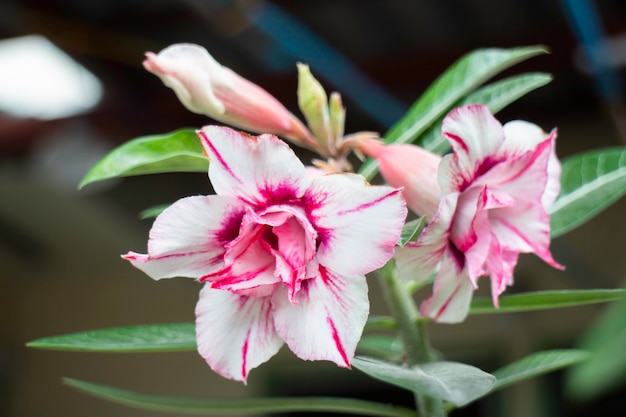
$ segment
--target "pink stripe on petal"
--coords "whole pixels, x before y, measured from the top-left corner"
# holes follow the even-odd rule
[[[201,291],[199,300],[196,306],[196,336],[199,353],[214,371],[227,378],[245,382],[249,374],[250,370],[265,362],[277,353],[283,343],[275,331],[272,319],[270,297],[250,297],[234,294],[227,291],[211,289],[209,285],[205,285]]]
[[[396,189],[388,194],[380,197],[372,201],[367,202],[358,206],[349,209],[343,210],[337,213],[338,216],[354,213],[360,212],[369,208],[373,207],[390,198],[394,198],[401,193],[401,189]]]
[[[243,376],[244,380],[247,379],[248,374],[247,361],[249,342],[251,330],[249,329],[247,333],[243,344],[242,351],[242,358],[241,375]]]
[[[302,286],[296,297],[296,303],[290,303],[286,288],[279,288],[272,297],[272,302],[276,331],[299,358],[306,360],[329,360],[343,367],[349,366],[369,313],[369,302],[367,294],[367,284],[364,276],[341,277],[321,267],[319,275],[302,282]]]
[[[465,273],[463,269],[459,269],[455,262],[451,262],[448,258],[450,254],[445,255],[433,286],[433,294],[428,299],[424,301],[420,307],[421,314],[432,318],[439,322],[448,323],[457,323],[463,321],[469,312],[469,307],[474,289],[468,277]]]
[[[331,328],[332,336],[336,348],[343,360],[346,368],[350,368],[350,360],[347,355],[345,349],[341,340],[334,322],[330,316],[327,316],[327,322]]]
[[[449,132],[445,134],[447,138],[451,139],[454,142],[461,148],[464,152],[469,153],[469,148],[468,148],[466,143],[464,142],[462,138],[455,134],[449,133]]]
[[[398,240],[407,214],[407,208],[399,190],[388,187],[368,185],[361,176],[350,174],[333,174],[314,178],[305,198],[305,208],[312,224],[319,234],[319,246],[317,252],[317,258],[320,264],[337,273],[346,276],[366,274],[385,264],[393,254],[394,247]]]
[[[243,180],[242,180],[237,176],[229,165],[222,156],[217,148],[213,144],[210,139],[207,135],[205,131],[201,130],[197,130],[196,132],[201,139],[204,146],[210,150],[209,154],[213,159],[212,163],[216,162],[220,164],[224,170],[230,174],[231,178],[240,184],[243,184]]]

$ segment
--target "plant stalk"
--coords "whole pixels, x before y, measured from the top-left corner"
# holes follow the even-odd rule
[[[435,357],[424,328],[424,324],[419,318],[418,310],[411,294],[407,289],[405,284],[399,281],[396,274],[395,262],[392,260],[378,271],[382,278],[381,282],[385,296],[393,314],[397,320],[399,329],[404,345],[407,364],[412,366],[427,362],[433,361]],[[446,413],[440,399],[414,392],[419,413],[421,417],[445,417]]]

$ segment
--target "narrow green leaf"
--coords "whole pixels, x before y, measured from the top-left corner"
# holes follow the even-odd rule
[[[558,349],[536,352],[510,364],[492,373],[497,379],[492,391],[498,390],[518,382],[582,362],[587,359],[589,355],[587,351],[575,349]]]
[[[469,104],[484,104],[494,114],[530,92],[549,83],[552,79],[551,74],[541,73],[527,73],[521,75],[513,76],[491,83],[476,90],[454,105],[453,107],[457,107]],[[420,138],[421,145],[432,152],[440,154],[445,153],[449,148],[449,144],[441,134],[441,130],[442,122],[444,117],[440,117]]]
[[[401,247],[404,247],[408,241],[415,241],[426,225],[427,222],[426,217],[422,216],[422,217],[406,222],[402,230],[400,240],[397,244]]]
[[[385,135],[386,143],[405,143],[414,142],[424,131],[430,127],[460,100],[493,76],[517,63],[535,56],[549,52],[542,45],[507,49],[492,48],[478,49],[465,55],[458,60],[433,82],[408,111]],[[370,180],[375,175],[377,168],[374,160],[369,159],[361,167],[359,172]]]
[[[370,376],[376,379],[419,393],[450,402],[458,407],[462,406],[486,394],[491,389],[495,382],[494,376],[470,365],[460,363],[443,361],[426,363],[410,368],[388,363],[371,358],[357,357],[353,361],[353,366]]]
[[[418,417],[414,411],[404,408],[368,401],[345,398],[317,397],[259,398],[237,398],[225,399],[164,396],[145,394],[93,383],[70,378],[63,378],[66,384],[82,392],[113,402],[141,409],[175,413],[215,415],[248,414],[298,412],[341,413],[385,417]]]
[[[562,235],[587,221],[621,197],[626,193],[626,147],[618,147],[590,151],[565,159],[562,164],[561,189],[559,197],[548,209],[551,216],[551,231],[552,237]]]
[[[491,298],[481,298],[477,297],[473,299],[470,308],[470,314],[503,313],[518,312],[567,307],[606,302],[626,298],[626,290],[622,289],[593,289],[591,290],[567,290],[545,291],[529,292],[503,296],[499,297],[499,309],[493,306]]]
[[[129,141],[114,149],[88,171],[80,183],[79,189],[88,184],[112,178],[148,174],[172,172],[208,172],[208,160],[203,153],[201,145],[193,129],[181,129],[170,133],[140,137]]]
[[[148,208],[143,210],[139,213],[139,217],[141,220],[145,220],[150,218],[154,218],[156,217],[168,207],[172,204],[161,204],[163,205],[159,205]]]
[[[626,356],[623,351],[626,346],[626,300],[622,300],[607,307],[604,311],[588,328],[577,343],[577,347],[590,351],[589,359],[570,368],[566,374],[565,392],[572,399],[588,401],[597,398],[622,385],[626,382]]]
[[[26,346],[53,350],[78,351],[123,352],[178,351],[196,349],[195,327],[194,323],[175,323],[171,324],[158,324],[102,329],[44,338],[29,342]]]

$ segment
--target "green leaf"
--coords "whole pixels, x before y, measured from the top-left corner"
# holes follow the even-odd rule
[[[154,218],[156,217],[167,208],[172,204],[161,204],[163,205],[159,205],[148,208],[143,210],[139,213],[139,217],[141,220],[145,220],[150,218]]]
[[[532,354],[508,365],[492,373],[497,379],[492,391],[498,390],[518,382],[573,365],[587,359],[589,355],[587,351],[575,349],[557,349],[538,352]]]
[[[44,338],[29,342],[27,346],[37,348],[56,350],[77,351],[122,352],[179,351],[196,349],[195,327],[194,323],[175,323],[171,324],[158,324],[102,329]]]
[[[362,357],[356,357],[353,361],[353,366],[370,376],[376,379],[422,394],[447,401],[459,407],[485,395],[491,389],[495,382],[494,376],[470,365],[454,362],[431,362],[408,368],[374,359]]]
[[[477,103],[486,105],[493,115],[528,93],[549,83],[552,79],[551,74],[541,73],[528,73],[520,75],[513,76],[494,82],[478,89],[457,103],[452,107],[459,107],[465,105]],[[449,144],[441,134],[441,130],[442,122],[444,117],[440,117],[434,125],[425,132],[420,138],[421,145],[432,152],[441,154],[445,152],[449,149]]]
[[[567,290],[545,291],[529,292],[503,296],[499,297],[499,309],[493,306],[491,298],[481,298],[477,297],[473,299],[470,308],[470,314],[503,313],[531,311],[536,310],[567,307],[606,302],[626,298],[626,290],[620,289],[594,289],[590,290]]]
[[[404,349],[402,340],[395,336],[380,334],[375,334],[371,335],[366,335],[362,336],[358,344],[357,349],[358,354],[383,359],[388,361],[397,362],[404,354]]]
[[[365,327],[366,330],[393,330],[397,328],[397,322],[395,318],[390,316],[370,315],[367,320]]]
[[[515,64],[535,56],[549,52],[542,46],[525,47],[506,49],[492,48],[478,49],[465,55],[458,60],[433,82],[408,111],[385,135],[385,142],[390,143],[408,143],[413,142],[447,112],[461,99],[492,77]],[[359,172],[370,180],[375,174],[377,169],[375,161],[369,160],[361,166]]]
[[[611,305],[597,318],[585,332],[577,343],[577,346],[590,352],[589,359],[570,368],[566,374],[565,392],[571,398],[577,400],[592,400],[605,394],[626,382],[626,356],[623,351],[626,346],[626,299]]]
[[[146,136],[131,140],[114,149],[88,171],[80,183],[79,189],[88,184],[112,178],[139,175],[172,172],[208,172],[208,160],[203,153],[201,145],[194,130],[190,129],[182,129],[165,134]]]
[[[548,209],[551,216],[551,236],[555,237],[566,233],[590,219],[626,193],[626,147],[617,147],[590,151],[565,159],[562,164],[561,189],[559,197]]]
[[[402,230],[400,240],[397,244],[401,247],[404,247],[408,241],[415,241],[426,225],[427,221],[425,216],[422,217],[406,222]]]
[[[404,408],[368,401],[345,398],[315,397],[263,398],[234,398],[228,399],[206,398],[180,397],[145,394],[69,378],[63,378],[66,384],[82,392],[117,403],[141,409],[188,414],[209,414],[218,415],[299,412],[318,412],[341,413],[385,417],[418,417],[414,411]]]

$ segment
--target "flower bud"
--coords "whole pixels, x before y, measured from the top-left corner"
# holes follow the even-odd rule
[[[242,77],[230,69],[223,66],[212,57],[205,48],[194,44],[173,44],[157,54],[150,52],[146,53],[146,58],[143,64],[146,69],[159,77],[167,87],[172,88],[183,105],[192,112],[205,115],[217,121],[253,132],[275,134],[290,139],[300,145],[310,147],[316,144],[305,126],[276,99],[264,89]]]
[[[297,65],[299,78],[298,79],[298,88],[297,93],[299,106],[307,121],[309,127],[320,145],[322,149],[329,149],[334,146],[327,95],[321,84],[314,78],[306,64],[298,63]]]
[[[430,220],[437,210],[441,196],[441,190],[438,183],[438,169],[441,157],[420,147],[408,144],[386,145],[379,140],[367,139],[359,142],[358,149],[370,157],[377,159],[382,176],[388,184],[394,187],[403,187],[403,195],[409,208],[417,214],[427,216]]]

